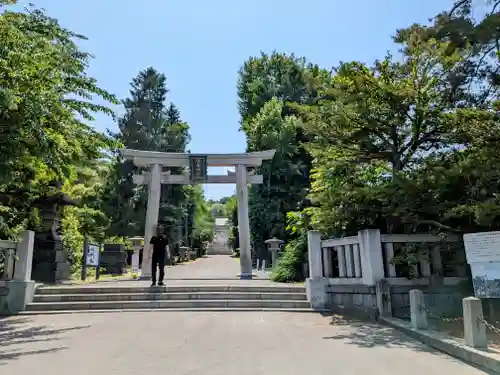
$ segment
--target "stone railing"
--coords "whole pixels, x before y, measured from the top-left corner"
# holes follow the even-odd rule
[[[17,241],[12,241],[0,240],[0,251],[2,255],[3,262],[2,271],[0,275],[0,280],[5,281],[31,281],[31,275],[34,240],[34,232],[30,231],[23,231]]]
[[[461,244],[460,238],[423,234],[402,235],[398,234],[382,235],[379,230],[370,229],[361,231],[355,236],[322,240],[320,232],[311,230],[308,235],[309,275],[306,284],[312,307],[320,309],[337,307],[368,311],[374,314],[388,313],[382,303],[382,297],[392,299],[391,313],[407,315],[409,311],[408,304],[408,291],[417,286],[425,290],[437,304],[444,305],[449,308],[460,308],[463,295],[457,292],[457,285],[467,278],[465,256],[463,251],[463,262],[454,268],[454,276],[444,277],[442,254],[442,248],[450,243]],[[419,262],[406,265],[405,270],[411,268],[413,277],[403,276],[401,270],[402,266],[394,263],[393,258],[402,250],[403,245],[418,245]],[[433,276],[439,278],[443,288],[428,290],[433,281]],[[379,288],[380,295],[376,296]]]
[[[34,240],[34,232],[30,231],[23,231],[19,237],[18,241],[10,241],[0,240],[0,252],[2,255],[2,262],[0,278],[0,314],[9,314],[21,311],[25,309],[27,303],[31,302],[33,298],[35,287],[35,283],[31,280]]]
[[[462,321],[463,325],[464,339],[466,345],[476,349],[485,349],[489,346],[486,334],[488,328],[497,334],[500,334],[500,329],[489,323],[485,320],[482,307],[482,303],[479,298],[471,297],[467,297],[462,300],[463,311],[461,316],[453,320]],[[434,316],[426,307],[424,293],[420,290],[411,290],[409,294],[410,308],[411,313],[410,316],[411,325],[414,329],[423,330],[427,330],[429,326],[428,318]],[[440,316],[436,319],[442,319]],[[452,320],[445,318],[444,320]]]
[[[14,241],[0,240],[0,281],[5,281],[12,280],[14,276],[14,267],[15,263],[16,255],[17,242]]]

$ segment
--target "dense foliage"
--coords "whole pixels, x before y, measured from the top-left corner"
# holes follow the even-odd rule
[[[500,207],[498,182],[500,135],[498,104],[500,19],[496,2],[488,1],[480,5],[488,9],[481,19],[473,19],[475,1],[461,0],[450,10],[436,16],[430,25],[414,25],[397,31],[394,40],[401,50],[397,56],[388,55],[370,65],[355,61],[342,63],[330,71],[321,69],[293,56],[275,53],[248,60],[242,68],[238,87],[243,130],[247,136],[249,151],[277,148],[276,160],[262,168],[268,178],[268,186],[252,189],[250,208],[252,233],[257,247],[265,237],[276,235],[289,242],[274,276],[278,281],[300,280],[305,243],[304,238],[307,229],[318,229],[328,236],[354,235],[361,228],[377,228],[386,233],[437,232],[463,232],[500,229]]]
[[[86,71],[92,55],[79,49],[75,41],[84,37],[60,26],[57,20],[50,17],[42,10],[30,7],[23,12],[5,10],[0,16],[0,35],[2,42],[0,49],[0,239],[15,238],[18,232],[25,228],[39,230],[41,223],[39,212],[33,205],[36,200],[56,193],[59,188],[78,204],[64,208],[61,220],[62,237],[76,271],[80,262],[84,236],[100,242],[126,242],[126,237],[143,234],[147,194],[144,187],[132,185],[132,174],[140,171],[130,163],[122,161],[117,151],[121,147],[149,150],[185,152],[190,138],[188,125],[181,120],[179,111],[173,103],[167,102],[166,76],[151,68],[143,70],[132,80],[130,98],[121,101],[100,86]],[[202,243],[211,239],[213,219],[200,186],[164,186],[163,188],[159,222],[175,242],[182,242],[201,247]],[[102,112],[114,117],[110,104],[123,104],[126,113],[118,120],[119,133],[107,134],[97,131],[89,124],[95,112]],[[96,96],[103,98],[109,105],[95,105]],[[0,5],[14,3],[16,1],[1,1]]]
[[[328,236],[352,235],[362,228],[377,228],[386,233],[438,232],[464,232],[500,229],[500,179],[499,74],[500,1],[486,0],[457,0],[453,8],[435,16],[428,25],[414,25],[395,31],[394,42],[400,53],[386,56],[370,64],[353,61],[341,63],[333,69],[323,69],[297,56],[275,52],[248,59],[240,69],[237,86],[241,128],[247,139],[247,151],[277,149],[275,158],[256,171],[264,176],[264,184],[250,187],[250,224],[254,251],[268,254],[263,241],[274,236],[286,241],[285,251],[274,274],[275,280],[290,281],[302,279],[307,229],[318,229]],[[44,12],[32,7],[23,12],[4,11],[0,18],[0,238],[14,238],[22,228],[39,229],[42,220],[34,201],[53,194],[58,186],[79,204],[65,208],[62,217],[62,237],[76,268],[85,235],[97,241],[121,241],[143,233],[147,191],[133,183],[132,175],[143,171],[123,159],[117,151],[122,147],[146,150],[185,152],[190,139],[189,129],[176,105],[168,100],[167,76],[149,66],[132,79],[129,97],[121,102],[86,73],[92,55],[80,50],[75,41],[84,37],[62,27]],[[160,224],[174,243],[200,247],[212,237],[213,217],[229,217],[233,224],[231,243],[235,250],[239,247],[236,199],[232,197],[206,203],[200,186],[162,186]],[[117,119],[117,134],[101,133],[89,125],[97,111],[114,116],[111,105],[123,104],[125,114]],[[95,105],[95,96],[104,99],[107,105]],[[16,1],[0,0],[0,7]]]

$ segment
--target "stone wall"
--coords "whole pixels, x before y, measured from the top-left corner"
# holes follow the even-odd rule
[[[408,285],[400,286],[391,284],[390,289],[391,295],[392,315],[399,318],[408,319],[410,315],[409,290],[418,289],[423,291],[425,295],[426,308],[433,314],[450,317],[462,315],[462,299],[474,295],[459,285],[428,286]],[[327,288],[329,308],[338,312],[346,312],[372,318],[377,317],[377,299],[375,286],[357,285],[329,285]]]
[[[375,318],[377,313],[376,292],[374,286],[358,285],[331,285],[327,287],[328,299],[328,307],[337,312],[345,312],[370,318]]]

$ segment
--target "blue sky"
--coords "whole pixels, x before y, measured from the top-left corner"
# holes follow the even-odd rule
[[[166,74],[170,91],[169,99],[180,108],[183,119],[190,124],[192,140],[189,148],[196,153],[222,153],[245,152],[245,135],[239,131],[239,116],[236,104],[237,70],[248,57],[275,50],[303,56],[325,68],[336,65],[340,61],[358,60],[368,63],[385,55],[386,51],[394,49],[391,38],[397,28],[405,27],[414,22],[422,23],[437,13],[450,7],[452,0],[363,0],[350,1],[330,0],[253,0],[249,1],[237,0],[90,0],[86,1],[68,0],[21,0],[20,5],[30,2],[44,8],[64,26],[89,37],[81,48],[96,55],[88,72],[97,79],[100,85],[122,98],[127,96],[131,79],[142,69],[151,66]],[[215,199],[233,194],[235,185],[207,185],[205,197]],[[99,116],[94,126],[101,130],[110,129],[116,130],[116,126],[110,118]],[[214,168],[210,173],[219,174],[225,172]]]

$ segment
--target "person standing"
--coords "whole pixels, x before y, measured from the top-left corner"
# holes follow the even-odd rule
[[[164,233],[163,233],[158,236],[153,236],[150,242],[153,246],[152,263],[152,286],[156,286],[156,280],[157,268],[159,268],[159,272],[158,285],[160,286],[164,285],[163,283],[165,272],[165,261],[167,249],[168,242]]]

